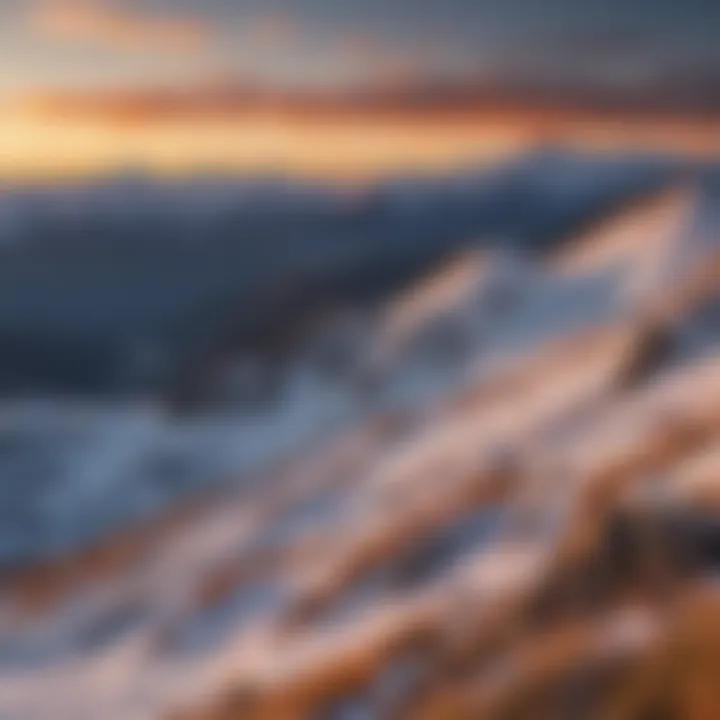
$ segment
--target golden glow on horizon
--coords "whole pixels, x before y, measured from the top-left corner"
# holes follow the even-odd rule
[[[423,118],[327,118],[299,119],[257,116],[198,119],[172,119],[125,125],[94,119],[56,119],[10,110],[0,115],[0,174],[5,178],[88,175],[132,168],[155,174],[182,174],[206,171],[276,171],[292,174],[355,179],[405,170],[418,170],[489,161],[547,139],[574,145],[602,148],[632,147],[709,154],[720,153],[720,142],[715,123],[698,120],[601,119],[564,117],[536,118],[521,116]]]
[[[455,123],[429,128],[402,122],[343,121],[292,122],[258,118],[197,121],[164,121],[142,125],[123,126],[90,120],[50,121],[45,118],[0,118],[0,160],[4,176],[78,175],[132,167],[155,173],[181,173],[206,170],[273,171],[325,176],[365,176],[403,168],[432,167],[477,159],[497,157],[518,147],[525,140],[515,128],[491,133],[476,126],[461,127]]]

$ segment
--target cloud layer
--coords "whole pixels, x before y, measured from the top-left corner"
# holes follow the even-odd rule
[[[186,19],[165,15],[150,16],[112,5],[106,0],[41,0],[33,7],[30,17],[31,28],[45,40],[69,43],[82,43],[127,50],[142,50],[184,52],[201,50],[207,46],[211,38],[210,26],[205,21],[198,19]]]

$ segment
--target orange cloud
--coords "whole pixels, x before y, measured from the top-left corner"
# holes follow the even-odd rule
[[[31,26],[45,38],[63,42],[100,44],[130,50],[144,49],[185,52],[203,49],[210,40],[210,31],[206,23],[199,20],[181,19],[144,15],[111,5],[105,0],[40,0],[33,8],[30,18]]]

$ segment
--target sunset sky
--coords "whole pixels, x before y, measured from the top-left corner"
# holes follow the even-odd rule
[[[657,102],[693,113],[717,105],[720,94],[720,3],[707,0],[411,0],[6,0],[0,1],[0,173],[81,169],[137,163],[169,167],[225,161],[231,165],[298,164],[336,165],[385,161],[448,158],[465,153],[492,153],[526,140],[531,132],[527,118],[495,117],[482,127],[482,118],[446,121],[442,129],[416,126],[417,115],[375,124],[368,118],[330,122],[325,111],[311,128],[284,119],[248,118],[246,105],[207,120],[187,111],[195,105],[206,109],[224,93],[267,92],[291,97],[401,91],[408,88],[473,88],[489,95],[512,92],[571,101],[575,97],[624,102]],[[171,104],[170,117],[149,118],[129,129],[112,125],[112,113],[97,112],[106,104],[113,112],[129,102],[170,91],[183,94],[183,102]],[[711,134],[705,117],[703,133]]]

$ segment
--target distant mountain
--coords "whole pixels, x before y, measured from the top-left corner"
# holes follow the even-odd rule
[[[649,156],[625,157],[582,155],[555,148],[545,148],[506,164],[482,171],[400,179],[384,182],[352,196],[327,188],[275,180],[200,179],[196,182],[155,183],[138,178],[117,178],[95,184],[11,190],[2,197],[3,240],[0,250],[0,391],[7,396],[52,393],[75,395],[159,394],[189,402],[202,398],[207,372],[239,352],[281,364],[309,326],[326,310],[342,308],[365,311],[462,248],[483,246],[510,247],[523,252],[542,252],[602,212],[675,179],[692,169],[686,162]]]

